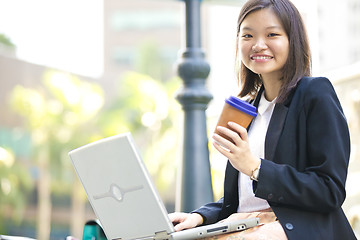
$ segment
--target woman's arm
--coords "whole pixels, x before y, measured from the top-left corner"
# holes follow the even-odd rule
[[[215,223],[218,221],[218,218],[223,206],[223,202],[224,198],[222,198],[216,202],[214,202],[206,204],[198,209],[195,210],[191,213],[196,213],[200,214],[203,218],[203,224],[205,225]]]

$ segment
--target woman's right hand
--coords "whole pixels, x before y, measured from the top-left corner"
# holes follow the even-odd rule
[[[196,213],[190,213],[174,212],[176,213],[171,213],[168,215],[174,226],[175,231],[180,231],[186,229],[193,228],[202,224],[203,222],[203,218],[200,214]]]

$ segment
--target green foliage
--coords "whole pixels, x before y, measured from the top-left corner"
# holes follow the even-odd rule
[[[5,45],[7,47],[11,48],[15,48],[15,46],[12,42],[6,35],[2,34],[0,34],[0,44]]]
[[[160,190],[165,191],[172,185],[175,172],[176,154],[178,143],[178,129],[177,129],[180,110],[180,106],[176,101],[174,97],[175,91],[179,89],[180,82],[178,78],[174,78],[162,83],[146,75],[133,72],[128,72],[118,83],[118,94],[115,100],[106,108],[100,113],[99,122],[98,126],[102,128],[103,133],[108,136],[130,131],[133,135],[137,144],[141,150],[150,172],[154,177],[156,184]]]
[[[11,151],[11,150],[1,147],[0,148],[0,213],[0,223],[3,221],[4,216],[12,216],[12,220],[19,222],[22,220],[23,212],[25,208],[26,204],[26,199],[27,193],[31,190],[33,186],[33,182],[29,173],[28,169],[20,163],[15,161],[15,157]],[[0,232],[4,233],[5,229],[3,229],[1,223],[0,225]]]
[[[160,50],[156,43],[149,41],[144,41],[139,47],[139,54],[137,58],[135,60],[135,69],[141,73],[144,74],[151,76],[158,79],[163,79],[166,68],[167,69],[166,65],[163,60],[161,55]]]
[[[104,127],[104,132],[110,135],[125,131],[130,131],[136,134],[136,132],[151,131],[157,131],[161,130],[161,125],[167,118],[169,114],[169,96],[164,85],[148,76],[133,72],[129,72],[118,83],[118,94],[115,100],[102,112],[100,126]]]
[[[169,46],[164,46],[160,43],[155,40],[145,39],[139,44],[134,60],[134,67],[135,71],[145,75],[147,75],[157,80],[157,81],[166,82],[173,74],[173,65],[176,60],[177,54],[177,50]]]
[[[74,148],[90,141],[91,137],[96,134],[95,119],[98,112],[102,107],[104,102],[103,91],[97,84],[85,82],[69,74],[58,72],[50,71],[45,73],[44,77],[43,84],[36,89],[23,87],[19,85],[14,88],[12,95],[12,106],[15,111],[24,117],[26,121],[28,130],[31,132],[32,140],[34,146],[33,153],[33,158],[36,164],[40,154],[44,152],[48,153],[47,159],[49,162],[50,170],[54,181],[64,181],[68,183],[67,188],[69,192],[73,180],[72,173],[72,169],[68,159],[67,152]],[[64,184],[52,184],[55,188],[54,191],[64,191]],[[56,186],[63,186],[57,190]]]

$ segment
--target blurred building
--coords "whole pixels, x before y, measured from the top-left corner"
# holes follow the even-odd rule
[[[177,59],[177,54],[181,45],[182,28],[181,25],[183,16],[182,13],[182,2],[178,1],[150,0],[121,1],[115,0],[107,0],[103,2],[104,6],[104,73],[101,79],[101,84],[105,87],[107,97],[111,98],[115,93],[116,88],[113,84],[127,71],[135,71],[149,75],[155,79],[161,81],[165,81],[176,75],[173,65]]]
[[[348,176],[346,186],[347,196],[343,206],[346,214],[355,231],[360,235],[360,188],[359,186],[360,178],[360,107],[360,61],[357,62],[325,73],[325,76],[332,80],[333,83],[341,103],[347,119],[350,131],[351,145],[351,153]]]
[[[360,11],[360,0],[345,0],[340,3],[334,0],[327,1],[323,0],[318,0],[318,6],[317,10],[318,18],[319,58],[319,67],[321,71],[326,71],[352,64],[360,60],[360,19],[359,15]]]

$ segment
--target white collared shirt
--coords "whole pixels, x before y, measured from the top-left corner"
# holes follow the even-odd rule
[[[269,124],[274,109],[276,98],[271,102],[267,101],[264,95],[265,91],[263,91],[259,104],[258,109],[258,114],[251,125],[249,129],[248,134],[249,146],[251,151],[254,156],[260,158],[264,158],[265,152],[265,140],[266,134]],[[252,180],[246,175],[240,172],[238,177],[239,195],[239,201],[238,212],[252,212],[266,209],[271,208],[266,200],[256,197],[253,191]]]

